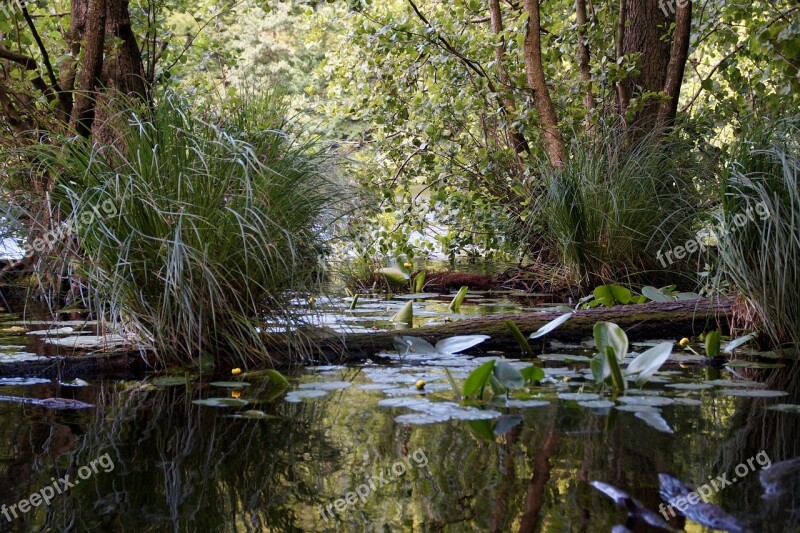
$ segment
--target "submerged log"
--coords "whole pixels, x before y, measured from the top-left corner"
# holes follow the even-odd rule
[[[715,329],[728,332],[733,298],[724,298],[619,306],[576,311],[572,318],[544,338],[567,342],[577,342],[592,336],[592,328],[596,322],[605,321],[613,322],[622,327],[631,340],[673,339],[677,340]],[[319,355],[325,359],[354,360],[369,357],[380,351],[393,351],[393,338],[397,335],[410,335],[423,338],[433,343],[443,338],[458,335],[483,334],[492,337],[479,346],[484,350],[498,350],[519,353],[519,346],[505,324],[505,320],[513,320],[523,334],[528,335],[565,313],[561,312],[543,313],[539,312],[513,315],[502,315],[473,319],[467,319],[434,326],[384,332],[332,335],[319,341]],[[530,341],[533,346],[541,340]]]

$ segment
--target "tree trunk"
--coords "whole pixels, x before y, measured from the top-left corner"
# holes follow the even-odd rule
[[[547,86],[542,62],[541,45],[541,22],[539,0],[524,0],[524,8],[529,15],[526,31],[524,46],[527,79],[529,87],[533,93],[533,98],[542,126],[545,148],[552,165],[557,168],[561,168],[566,160],[566,150],[563,138],[558,125],[558,118]]]
[[[107,58],[104,65],[102,76],[103,81],[107,88],[135,98],[146,98],[147,88],[140,50],[131,26],[128,0],[108,0],[105,32],[114,39],[109,40],[109,47],[106,51]]]
[[[502,35],[503,31],[502,14],[499,0],[489,0],[491,27],[493,32],[498,39],[495,49],[495,59],[500,91],[501,104],[503,108],[503,113],[507,122],[513,122],[516,114],[516,103],[511,88],[511,81],[505,66],[506,45],[505,39]],[[512,125],[506,125],[506,131],[516,154],[529,151],[529,147],[526,139],[522,132]]]
[[[86,26],[84,38],[84,50],[82,56],[82,65],[76,97],[74,103],[71,122],[74,129],[82,136],[90,137],[95,115],[95,108],[97,97],[101,84],[100,78],[103,67],[106,18],[106,0],[89,0],[86,15]]]
[[[677,3],[676,24],[672,41],[672,46],[669,63],[667,69],[667,77],[664,87],[665,94],[668,99],[663,101],[660,105],[658,116],[657,127],[668,127],[672,125],[676,117],[686,65],[688,58],[691,35],[692,2],[690,0]]]
[[[578,311],[565,324],[548,334],[546,338],[569,342],[576,342],[592,337],[594,324],[599,321],[611,321],[623,328],[631,340],[649,340],[655,338],[672,338],[676,340],[716,328],[726,331],[733,301],[730,297],[718,300],[705,299],[667,303],[653,303]],[[318,340],[319,352],[325,358],[359,359],[372,356],[381,351],[394,351],[393,337],[397,335],[410,335],[424,338],[431,342],[455,335],[486,334],[492,337],[479,346],[484,350],[499,350],[519,354],[519,346],[505,324],[505,320],[513,320],[523,333],[529,334],[564,313],[551,313],[535,313],[462,320],[438,326],[362,334],[330,335]]]
[[[587,21],[587,15],[586,0],[576,0],[577,33],[578,49],[578,60],[581,79],[584,85],[584,106],[587,112],[587,117],[590,117],[591,112],[596,108],[592,88],[590,58],[591,58],[586,31]],[[587,125],[590,121],[591,120],[587,120]]]
[[[644,93],[661,93],[665,87],[672,46],[670,40],[665,37],[675,18],[669,11],[660,9],[665,0],[620,0],[620,11],[618,25],[618,59],[627,55],[638,57],[639,74],[627,77],[618,82],[618,96],[617,107],[627,123],[635,129],[644,132],[651,130],[656,125],[659,108],[659,99],[649,98],[634,110],[631,116],[627,116],[632,98],[638,98],[640,102]]]

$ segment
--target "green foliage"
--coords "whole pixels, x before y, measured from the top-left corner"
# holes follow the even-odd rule
[[[466,297],[468,290],[468,286],[462,286],[451,302],[448,307],[450,311],[454,313],[458,313],[463,302]]]
[[[798,182],[800,167],[800,117],[794,115],[780,121],[750,120],[741,140],[733,148],[730,157],[732,162],[725,177],[721,211],[719,215],[719,257],[722,279],[730,280],[740,294],[747,298],[755,310],[759,324],[775,344],[790,343],[796,345],[800,342],[800,242],[797,235],[800,224],[800,189]]]
[[[553,169],[546,164],[541,167],[547,186],[547,195],[541,206],[540,217],[547,221],[546,236],[559,252],[562,264],[571,272],[575,283],[584,286],[602,285],[607,280],[622,280],[632,283],[647,272],[673,270],[673,277],[691,268],[690,260],[663,266],[657,259],[659,250],[667,250],[694,237],[693,224],[695,219],[697,199],[693,180],[704,174],[701,159],[692,156],[685,143],[677,139],[665,144],[654,144],[654,138],[647,138],[629,148],[609,134],[590,142],[573,145],[571,157],[562,169]],[[600,296],[608,303],[612,303],[613,294]],[[614,301],[628,300],[628,296],[620,293]]]
[[[708,358],[714,358],[720,356],[720,346],[721,334],[719,330],[713,330],[707,333],[706,333],[704,341],[705,347],[705,353]]]
[[[534,353],[533,350],[525,337],[521,332],[515,323],[511,320],[506,320],[505,322],[506,326],[512,334],[520,346],[523,355],[531,355]]]
[[[244,362],[272,360],[261,331],[265,319],[290,327],[295,313],[290,304],[291,292],[308,289],[317,283],[325,247],[319,228],[329,225],[333,214],[327,206],[342,196],[342,189],[332,181],[335,160],[318,146],[295,142],[284,130],[282,98],[267,91],[259,99],[241,107],[202,111],[195,108],[192,102],[168,93],[157,98],[153,108],[142,108],[131,102],[117,114],[115,146],[90,145],[76,138],[56,138],[28,154],[39,162],[36,169],[59,179],[52,195],[61,213],[80,218],[95,213],[96,207],[110,201],[116,208],[115,216],[94,216],[92,224],[80,226],[81,269],[88,284],[95,315],[138,333],[142,341],[152,345],[164,362],[182,362],[205,353],[228,353]]]

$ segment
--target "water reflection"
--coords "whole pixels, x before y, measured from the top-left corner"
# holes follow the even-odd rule
[[[703,401],[701,406],[666,406],[662,412],[675,434],[659,433],[628,412],[580,408],[576,402],[556,401],[545,407],[507,411],[522,418],[501,436],[487,440],[463,421],[409,427],[393,420],[403,410],[378,407],[382,391],[351,388],[331,392],[324,398],[292,404],[275,397],[269,384],[255,382],[240,395],[254,402],[249,407],[273,416],[259,420],[229,417],[234,410],[194,405],[191,400],[232,394],[229,390],[203,385],[159,387],[135,382],[98,384],[76,391],[74,398],[98,404],[94,411],[52,411],[33,406],[0,404],[0,454],[4,484],[0,484],[0,503],[11,505],[66,474],[76,480],[80,468],[106,453],[113,459],[114,471],[96,473],[61,495],[47,508],[40,506],[10,522],[0,516],[0,531],[46,530],[163,531],[607,531],[627,517],[588,483],[597,479],[626,490],[653,511],[659,508],[657,472],[668,472],[694,487],[765,450],[774,463],[800,455],[797,414],[764,410],[773,400],[716,396],[707,390],[691,392]],[[773,500],[766,500],[756,472],[711,497],[733,515],[750,520],[758,531],[786,531],[800,526],[797,474],[781,477],[784,490]],[[375,488],[368,496],[331,517],[320,512],[361,485],[374,481],[404,457],[411,462],[414,452],[422,449],[429,463]],[[797,390],[798,370],[783,370],[750,376],[767,379],[769,389]],[[306,375],[302,378],[367,383],[362,371],[347,368]],[[56,393],[52,386],[18,387],[8,393],[45,397]],[[797,393],[781,402],[797,403]]]

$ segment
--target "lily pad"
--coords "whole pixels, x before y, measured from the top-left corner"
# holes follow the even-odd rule
[[[636,417],[643,421],[652,428],[662,432],[672,434],[674,432],[660,413],[645,411],[635,412]]]
[[[752,333],[733,340],[729,343],[723,348],[723,352],[730,354],[737,348],[745,344],[756,337],[757,335],[756,333]]]
[[[233,418],[254,419],[279,419],[280,417],[276,415],[271,415],[259,410],[249,410],[234,414],[228,416]]]
[[[435,348],[436,351],[443,354],[453,354],[462,352],[479,344],[492,337],[486,335],[467,335],[463,336],[456,336],[443,339],[436,343]]]
[[[506,401],[506,406],[510,408],[535,408],[548,406],[552,402],[541,400],[518,400],[510,399]]]
[[[211,382],[210,385],[218,387],[235,389],[249,387],[251,383],[240,381],[219,381],[215,382]]]
[[[320,398],[326,396],[327,392],[323,390],[315,389],[308,389],[304,390],[298,390],[292,391],[286,394],[285,401],[292,403],[297,403],[305,399],[311,399]]]
[[[778,404],[772,406],[766,407],[766,409],[776,411],[790,413],[795,413],[800,414],[800,405],[796,404]]]
[[[565,401],[592,401],[601,399],[600,395],[593,393],[559,393],[558,398]]]
[[[723,389],[718,391],[719,394],[727,396],[740,397],[767,398],[780,397],[789,395],[788,392],[783,391],[760,389]]]
[[[693,391],[713,389],[714,385],[709,383],[671,383],[665,385],[665,387],[674,389],[683,390]]]
[[[674,404],[673,398],[646,396],[622,396],[617,398],[621,403],[631,405],[638,405],[654,407],[660,407]]]
[[[214,407],[241,407],[249,404],[248,400],[233,398],[209,398],[205,399],[195,400],[191,403],[198,405]]]
[[[299,389],[306,390],[313,389],[311,390],[331,391],[344,389],[352,386],[352,382],[340,381],[333,381],[327,382],[323,381],[321,382],[303,383],[298,386]]]
[[[601,399],[599,400],[579,401],[578,405],[582,407],[594,409],[602,409],[611,408],[615,406],[614,402],[609,400]]]
[[[538,356],[538,360],[539,359],[543,361],[554,362],[577,363],[589,363],[591,359],[587,356],[580,355],[562,354],[546,354]]]
[[[187,384],[187,378],[184,376],[163,376],[154,379],[151,382],[152,385],[160,387],[179,386],[183,386]]]
[[[17,378],[0,378],[0,386],[24,386],[46,384],[50,384],[52,380],[41,378],[29,378],[19,377]]]

